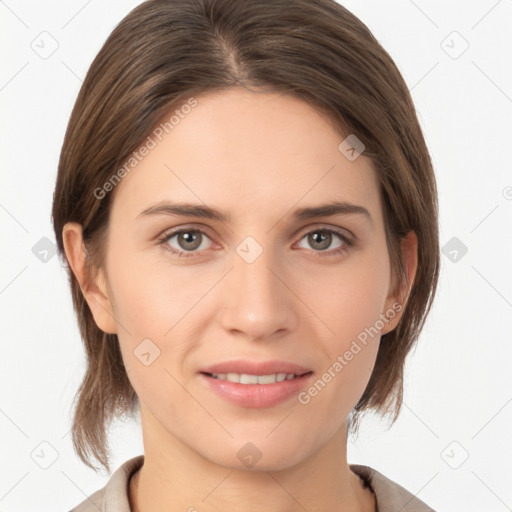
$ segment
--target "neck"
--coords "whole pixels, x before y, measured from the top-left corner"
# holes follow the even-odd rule
[[[346,459],[347,429],[345,425],[331,440],[312,456],[289,468],[276,471],[268,470],[240,470],[216,464],[196,452],[166,431],[164,440],[158,429],[143,429],[144,441],[144,464],[131,478],[129,489],[131,508],[133,512],[154,512],[162,510],[181,510],[191,512],[215,512],[227,510],[245,510],[253,512],[297,512],[321,510],[342,510],[348,512],[375,512],[375,496],[370,489],[364,487],[360,478],[349,469]]]

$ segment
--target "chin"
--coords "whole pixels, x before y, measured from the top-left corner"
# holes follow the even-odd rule
[[[259,471],[280,471],[288,469],[300,463],[308,457],[304,445],[303,438],[298,437],[296,441],[283,444],[282,439],[266,439],[264,434],[261,438],[247,437],[244,441],[234,438],[223,444],[215,443],[216,449],[202,455],[213,463],[233,470],[258,472]]]

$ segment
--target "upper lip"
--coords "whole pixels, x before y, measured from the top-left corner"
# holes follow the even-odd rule
[[[210,365],[201,369],[201,373],[219,374],[228,373],[246,374],[253,375],[269,375],[281,373],[301,375],[312,371],[305,367],[291,362],[277,360],[261,361],[260,362],[248,360],[234,360],[232,361],[226,361]]]

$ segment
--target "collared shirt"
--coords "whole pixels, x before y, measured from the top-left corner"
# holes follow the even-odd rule
[[[139,455],[123,463],[112,475],[105,487],[97,491],[69,512],[132,512],[129,500],[129,484],[131,476],[143,465],[145,455]],[[404,488],[369,466],[354,464],[349,464],[350,469],[362,478],[375,494],[377,506],[377,512],[436,512]]]

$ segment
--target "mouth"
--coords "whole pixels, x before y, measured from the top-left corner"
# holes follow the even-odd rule
[[[198,372],[200,380],[208,392],[212,392],[222,400],[238,407],[249,408],[271,408],[281,403],[287,403],[294,398],[298,399],[299,393],[308,386],[313,375],[313,371],[309,371],[296,366],[294,371],[270,373],[269,369],[267,374],[262,368],[253,373],[245,373],[204,371]],[[293,370],[289,366],[286,370]]]
[[[247,408],[269,408],[283,402],[288,401],[297,396],[308,384],[313,375],[313,371],[309,368],[287,360],[257,360],[251,359],[228,360],[223,362],[215,363],[201,369],[198,373],[201,382],[209,392],[234,405]]]

